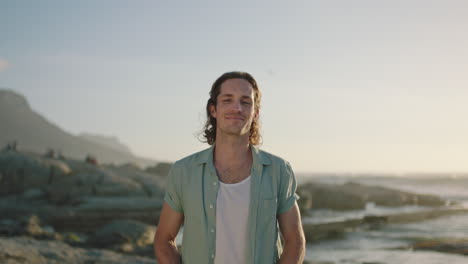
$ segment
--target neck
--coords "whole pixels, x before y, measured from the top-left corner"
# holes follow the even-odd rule
[[[239,137],[231,138],[221,137],[216,139],[215,145],[214,156],[214,160],[215,164],[220,165],[235,165],[244,163],[247,160],[251,160],[251,152],[249,144],[248,138]]]

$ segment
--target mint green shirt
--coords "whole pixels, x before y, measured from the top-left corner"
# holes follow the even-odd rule
[[[213,146],[203,151],[191,155],[176,162],[172,167],[169,173],[166,191],[165,200],[173,210],[184,214],[184,221],[183,238],[181,252],[183,264],[204,264],[213,263],[216,252],[216,205],[219,182],[213,162]],[[248,221],[248,228],[249,232],[247,244],[248,264],[269,264],[276,263],[282,251],[277,220],[277,216],[289,210],[299,197],[296,193],[296,182],[293,172],[289,163],[281,158],[263,151],[251,145],[253,160],[251,172],[251,194]]]

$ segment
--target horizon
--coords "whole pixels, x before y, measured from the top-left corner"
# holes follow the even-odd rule
[[[351,3],[347,1],[324,1],[293,3],[254,1],[244,7],[241,3],[158,3],[146,1],[131,4],[125,1],[82,1],[78,2],[42,1],[0,2],[0,28],[4,39],[0,45],[0,86],[25,96],[32,109],[73,136],[85,133],[116,137],[136,155],[160,161],[175,161],[209,146],[198,141],[196,135],[201,129],[205,120],[205,105],[211,85],[222,73],[233,70],[247,71],[255,77],[263,94],[260,117],[263,139],[262,149],[282,157],[290,162],[296,174],[319,173],[381,173],[385,174],[432,173],[463,174],[467,172],[468,124],[464,121],[467,115],[468,81],[468,36],[466,32],[468,2],[454,1],[396,1],[389,3],[362,0]]]
[[[340,177],[345,176],[350,178],[357,177],[372,177],[376,176],[381,177],[405,177],[409,176],[414,177],[428,177],[449,176],[454,179],[468,177],[468,171],[407,171],[409,172],[401,171],[397,172],[393,171],[295,171],[296,176],[309,178],[319,176],[331,176]],[[87,132],[83,132],[79,134],[74,134],[62,128],[58,124],[52,123],[50,124],[57,126],[62,130],[74,136],[80,137],[91,142],[95,142],[84,137],[82,137],[88,135],[96,137],[107,137],[105,138],[116,140],[116,142],[128,148],[128,146],[117,137],[113,135],[109,135],[95,134]],[[23,152],[29,152],[41,155],[42,153],[23,147],[21,143],[14,140],[18,145],[18,151]],[[24,98],[24,96],[16,91],[4,87],[0,87],[0,91],[12,92]],[[139,155],[129,148],[130,153],[135,157],[144,158],[150,158]],[[158,163],[165,162],[172,163],[176,160],[154,160]],[[116,163],[116,165],[128,164],[129,163],[134,163],[130,161],[127,163]],[[138,165],[142,169],[153,166],[153,165],[142,167]],[[102,163],[104,165],[115,164],[113,163]],[[26,102],[29,104],[28,98],[25,98]],[[47,117],[41,116],[50,122]],[[35,109],[30,109],[35,113]],[[66,153],[63,153],[66,157]]]

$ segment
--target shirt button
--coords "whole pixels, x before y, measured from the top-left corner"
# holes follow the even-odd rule
[[[216,186],[217,184],[217,182],[213,182],[213,186]]]
[[[214,258],[216,256],[213,254],[212,253],[211,258]]]
[[[210,206],[211,210],[213,208],[213,204],[210,204],[209,208]]]
[[[211,229],[211,232],[214,233],[214,229]]]

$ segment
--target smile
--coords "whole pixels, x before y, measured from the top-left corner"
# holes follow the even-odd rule
[[[241,117],[231,116],[227,116],[226,119],[231,120],[245,120]]]

